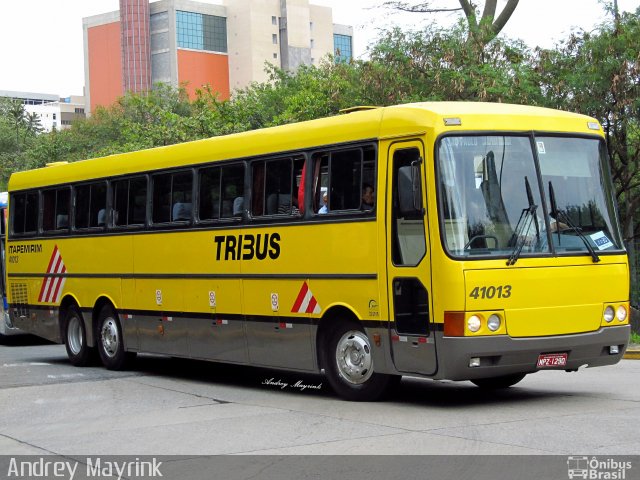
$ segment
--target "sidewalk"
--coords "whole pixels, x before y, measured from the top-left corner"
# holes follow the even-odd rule
[[[628,347],[623,357],[625,359],[633,359],[640,360],[640,345],[631,343]]]

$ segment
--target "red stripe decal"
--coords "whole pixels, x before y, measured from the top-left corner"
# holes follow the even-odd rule
[[[45,301],[50,302],[52,301],[51,298],[53,290],[57,285],[59,283],[60,277],[57,277],[52,279],[49,283],[48,287],[45,292]],[[58,255],[57,261],[53,270],[49,270],[48,273],[58,273],[59,266],[62,261],[61,255]]]
[[[50,301],[53,302],[57,302],[58,297],[63,283],[63,278],[59,276],[56,280],[57,282],[54,289],[53,288],[53,293],[52,297]],[[63,264],[61,271],[56,273],[60,273],[64,274],[66,272],[66,268]]]
[[[298,312],[303,301],[306,295],[308,290],[308,286],[306,282],[307,281],[305,281],[292,308],[291,312]]]
[[[317,301],[313,295],[310,300],[305,313],[309,314],[314,312],[314,310],[317,304]]]
[[[45,288],[47,285],[48,276],[47,278],[45,275],[42,285],[39,297],[39,302],[43,302],[44,301],[45,293]],[[58,249],[56,244],[52,253],[47,269],[47,273],[51,273],[52,266]]]

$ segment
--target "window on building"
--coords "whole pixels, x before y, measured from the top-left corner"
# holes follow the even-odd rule
[[[226,18],[222,17],[183,11],[176,11],[176,20],[178,48],[185,48],[208,51],[221,52],[227,52],[227,33]]]
[[[310,31],[314,31],[313,30],[314,25],[313,22],[310,22]]]
[[[75,113],[78,114],[83,114],[85,113],[85,109],[83,108],[75,108]]]
[[[314,46],[314,39],[310,39],[310,48],[312,48],[313,50]]]
[[[277,34],[272,34],[272,42],[273,44],[277,44],[278,42],[278,38]]]
[[[277,53],[273,53],[273,58],[276,59],[278,58],[278,54]]]
[[[352,36],[346,35],[334,34],[334,54],[336,62],[347,62],[351,61],[352,57]]]
[[[271,17],[272,25],[277,25],[277,18],[276,16],[273,16]]]

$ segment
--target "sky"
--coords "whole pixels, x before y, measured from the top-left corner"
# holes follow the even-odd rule
[[[82,95],[84,84],[82,17],[118,10],[119,0],[0,0],[0,90],[57,94],[61,96]],[[574,29],[590,31],[606,17],[599,0],[521,0],[503,32],[508,37],[521,39],[530,46],[552,47],[556,42],[564,38]],[[383,1],[363,0],[310,0],[310,3],[333,7],[333,22],[354,26],[354,55],[365,59],[367,46],[375,39],[380,29],[396,25],[416,30],[422,24],[433,21],[446,26],[457,19],[456,14],[442,14],[428,16],[419,14],[395,14],[378,7]],[[633,11],[640,6],[640,0],[617,0],[622,11]],[[434,0],[436,5],[459,6],[458,0]],[[222,3],[216,0],[198,0],[204,3]],[[507,2],[500,0],[499,7]]]

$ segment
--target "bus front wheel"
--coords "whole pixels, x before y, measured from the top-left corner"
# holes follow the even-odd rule
[[[507,375],[503,376],[471,380],[475,385],[483,389],[502,389],[510,387],[516,384],[522,380],[527,374],[522,373],[517,374]]]
[[[374,372],[371,344],[366,334],[359,325],[347,323],[341,325],[330,333],[325,344],[325,374],[330,385],[339,396],[352,401],[373,401],[379,399],[391,383],[392,376]]]
[[[95,349],[88,346],[87,341],[86,329],[82,315],[76,305],[70,305],[66,311],[64,323],[64,333],[65,345],[68,357],[71,363],[75,366],[87,366],[92,362],[95,353]]]
[[[101,309],[98,319],[98,349],[102,363],[108,370],[122,370],[127,368],[135,356],[135,353],[126,352],[124,348],[124,340],[121,325],[117,314],[108,304]]]

